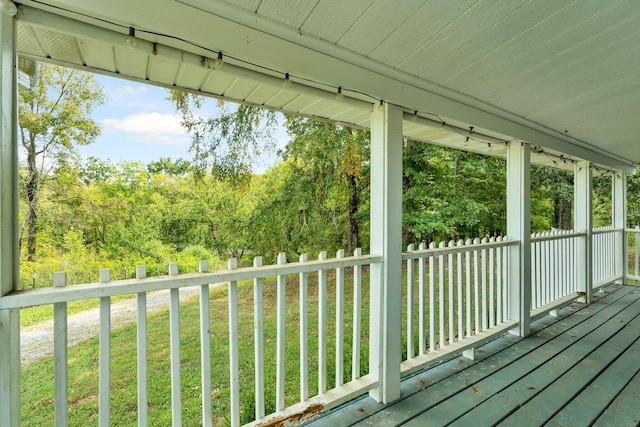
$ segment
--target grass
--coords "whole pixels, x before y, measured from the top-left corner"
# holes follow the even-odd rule
[[[27,327],[53,318],[53,305],[49,304],[45,305],[28,307],[20,311],[20,322],[21,328]],[[99,299],[91,299],[87,300],[72,301],[68,303],[68,315],[99,307]],[[135,298],[135,295],[130,294],[128,295],[119,295],[111,298],[112,303],[126,299]]]

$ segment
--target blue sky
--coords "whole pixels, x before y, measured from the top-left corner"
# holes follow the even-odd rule
[[[95,108],[91,116],[102,127],[102,134],[90,145],[77,148],[82,158],[91,156],[110,160],[115,163],[122,161],[141,161],[145,163],[164,157],[191,159],[191,155],[188,151],[190,138],[180,125],[180,120],[167,99],[168,91],[162,88],[99,75],[94,76],[103,87],[108,99],[106,103]],[[275,155],[263,157],[254,170],[259,173],[275,162]],[[282,147],[287,139],[284,129],[280,129],[275,137]],[[203,114],[213,114],[217,101],[213,100],[207,104],[210,109]]]

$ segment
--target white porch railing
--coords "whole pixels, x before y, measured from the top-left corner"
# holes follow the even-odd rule
[[[629,228],[625,230],[625,240],[628,250],[627,258],[625,261],[625,266],[628,278],[636,281],[640,281],[640,226],[636,226],[635,228]]]
[[[71,301],[100,298],[99,367],[99,426],[110,425],[110,338],[112,331],[110,318],[111,296],[137,294],[137,343],[129,350],[137,352],[138,412],[139,425],[148,425],[147,322],[146,297],[150,291],[169,290],[169,333],[171,368],[171,413],[173,425],[182,425],[180,314],[179,289],[198,286],[200,293],[200,336],[202,412],[202,425],[212,425],[211,352],[210,332],[211,324],[209,290],[211,284],[228,283],[228,308],[230,387],[230,411],[227,415],[233,427],[241,424],[241,413],[252,410],[240,408],[240,387],[255,387],[255,410],[253,425],[274,417],[299,417],[336,406],[375,387],[378,379],[364,371],[359,362],[367,344],[368,331],[363,331],[363,317],[369,315],[368,305],[363,304],[362,267],[381,262],[381,257],[374,255],[361,255],[359,248],[354,255],[346,258],[341,250],[334,259],[326,259],[326,253],[321,253],[318,260],[309,261],[306,255],[300,256],[300,262],[286,263],[284,254],[279,255],[278,264],[262,266],[260,257],[255,258],[253,267],[237,269],[235,259],[230,260],[227,270],[209,272],[206,261],[200,262],[200,273],[178,274],[178,264],[170,264],[168,276],[146,278],[144,265],[137,268],[137,279],[110,281],[110,270],[101,270],[99,283],[66,286],[66,274],[57,272],[54,277],[54,287],[16,293],[0,299],[0,309],[54,304],[54,353],[55,387],[54,398],[55,425],[68,425],[67,303]],[[263,280],[275,276],[277,306],[275,412],[269,415],[265,410],[265,342],[265,323],[263,317]],[[241,382],[239,368],[238,281],[253,280],[254,314],[254,375],[250,380]],[[298,340],[299,362],[296,368],[299,379],[299,398],[297,404],[285,399],[286,371],[291,372],[291,366],[285,367],[285,344],[292,339]],[[309,275],[317,275],[318,308],[318,331],[309,328]],[[287,294],[299,292],[299,306],[293,315],[299,324],[299,332],[287,338],[285,330],[293,318],[286,311]],[[318,385],[310,385],[309,360],[318,357]],[[353,307],[353,319],[345,319],[345,286],[353,286],[349,300]],[[328,319],[329,313],[328,286],[335,295],[335,319]],[[329,350],[327,324],[335,324],[335,349]],[[310,354],[309,337],[317,334],[318,354]],[[329,379],[327,364],[335,359],[335,379]],[[345,281],[345,269],[353,269],[352,284]],[[350,377],[345,379],[345,360],[351,360]],[[345,337],[345,325],[352,325],[352,336]],[[328,283],[329,271],[335,272],[335,284]],[[295,277],[295,286],[286,278]],[[345,347],[350,347],[351,355],[345,353]],[[319,391],[311,394],[310,389]]]
[[[594,228],[592,234],[592,279],[593,287],[596,288],[609,284],[620,278],[622,271],[616,271],[616,254],[619,253],[616,249],[616,237],[624,231],[608,225],[608,227],[602,227]],[[619,243],[622,244],[622,238]]]
[[[532,298],[531,305],[532,313],[538,314],[565,302],[573,297],[582,290],[577,281],[577,267],[582,264],[578,261],[586,255],[578,253],[579,241],[586,238],[586,233],[579,233],[569,230],[532,234],[531,269],[531,276]],[[622,272],[616,268],[616,245],[622,231],[609,226],[592,229],[592,288],[595,289],[612,283],[622,278]]]
[[[209,284],[227,284],[229,344],[230,411],[227,415],[232,425],[255,425],[276,417],[297,418],[332,408],[377,386],[377,372],[370,373],[359,363],[367,357],[368,288],[363,289],[362,266],[383,262],[381,256],[363,254],[358,250],[349,258],[341,251],[331,260],[322,252],[317,260],[309,261],[305,254],[295,263],[286,263],[285,254],[279,255],[277,264],[264,266],[258,256],[251,268],[237,268],[235,260],[230,260],[227,270],[209,272],[206,262],[200,263],[200,273],[178,274],[178,265],[171,264],[168,276],[146,278],[145,267],[138,267],[136,279],[111,281],[109,270],[101,270],[99,283],[67,286],[65,273],[56,273],[53,288],[19,292],[0,298],[0,309],[53,304],[55,329],[54,346],[55,387],[54,406],[56,424],[67,425],[68,412],[67,303],[76,300],[100,298],[99,367],[99,424],[106,427],[110,422],[111,296],[137,294],[137,343],[130,349],[137,354],[137,400],[139,425],[148,425],[147,321],[146,298],[150,291],[169,290],[169,335],[171,368],[171,414],[174,425],[182,425],[180,317],[179,289],[196,286],[199,292],[202,425],[212,425],[210,329],[211,323]],[[406,375],[462,352],[472,358],[474,347],[517,326],[517,320],[509,319],[509,248],[519,242],[503,237],[489,239],[423,244],[417,249],[411,244],[402,256],[406,269],[403,340],[406,351],[400,367],[401,374]],[[578,241],[587,234],[566,231],[531,235],[531,313],[539,313],[577,296]],[[619,231],[610,227],[593,230],[593,281],[596,286],[616,280],[615,247]],[[245,325],[239,325],[239,281],[251,280],[254,284],[241,284],[243,291],[253,295],[253,374],[240,376],[239,334]],[[264,286],[275,286],[275,325],[270,335],[275,336],[275,402],[265,402],[265,335],[268,331],[264,317]],[[631,246],[633,278],[639,279],[640,228],[627,230],[627,243]],[[255,388],[255,400],[250,408],[240,402],[240,388]],[[317,280],[317,303],[312,299],[309,277]],[[297,355],[293,371],[290,353],[293,339]],[[298,298],[294,312],[286,310],[293,298],[292,291]],[[290,389],[292,371],[299,384],[297,392]],[[296,322],[296,333],[286,332],[292,321]],[[317,327],[309,319],[317,315]],[[345,275],[345,269],[353,269],[353,274]],[[317,351],[311,352],[317,338]],[[265,278],[276,279],[266,285]],[[335,302],[328,300],[335,292]],[[335,331],[335,339],[328,338]]]
[[[420,245],[418,250],[411,244],[403,255],[406,265],[407,279],[405,315],[406,330],[402,333],[406,346],[406,356],[402,365],[402,374],[407,375],[438,361],[479,345],[484,340],[514,327],[517,322],[508,320],[507,287],[508,246],[517,244],[517,241],[501,237],[490,239],[442,242],[436,247],[435,242]]]
[[[574,293],[578,290],[576,278],[576,249],[578,239],[584,239],[586,234],[565,230],[542,233],[536,233],[531,236],[531,309],[536,310],[544,306]]]

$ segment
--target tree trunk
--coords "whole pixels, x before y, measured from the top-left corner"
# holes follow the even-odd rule
[[[357,180],[355,175],[349,173],[348,178],[349,191],[348,208],[348,220],[349,224],[348,235],[348,254],[352,255],[358,246],[359,236],[359,226],[357,222],[356,217],[359,207],[358,195]]]
[[[554,201],[554,222],[556,227],[560,229],[567,230],[572,229],[572,219],[571,210],[572,206],[571,202],[557,197]]]
[[[36,241],[38,210],[38,203],[40,184],[40,177],[36,165],[35,144],[30,144],[27,156],[29,175],[26,185],[27,207],[28,210],[26,216],[28,220],[27,229],[27,259],[31,262],[35,261],[36,255]]]

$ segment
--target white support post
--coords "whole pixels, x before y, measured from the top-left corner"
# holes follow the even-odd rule
[[[361,311],[362,303],[362,266],[354,266],[353,275],[354,282],[353,301],[353,331],[352,354],[352,381],[354,381],[360,377],[361,333],[361,329],[362,323],[361,319],[362,315]],[[362,255],[362,251],[361,248],[356,248],[353,255],[357,257]]]
[[[202,423],[203,427],[212,427],[211,368],[211,327],[210,304],[210,293],[209,284],[201,285],[199,302],[200,306],[200,333],[201,355],[201,374],[202,406]],[[208,272],[208,260],[203,260],[199,262],[199,272],[203,273]]]
[[[169,295],[169,317],[170,361],[171,395],[171,404],[172,426],[182,426],[181,373],[180,340],[180,315],[179,288],[171,288]],[[179,273],[179,266],[175,263],[171,263],[168,270],[169,276],[177,276]]]
[[[615,235],[615,274],[618,278],[616,283],[626,283],[628,273],[627,269],[628,249],[626,234],[626,219],[627,215],[626,206],[626,174],[623,172],[616,172],[612,178],[612,221],[614,229],[623,231],[617,231]]]
[[[592,275],[592,267],[593,263],[592,254],[592,174],[589,161],[581,161],[575,165],[574,190],[574,227],[577,232],[585,233],[584,237],[578,239],[576,246],[576,283],[578,292],[583,292],[582,301],[590,304],[593,284]]]
[[[18,245],[18,165],[17,142],[17,77],[15,21],[13,17],[0,11],[0,298],[17,289],[19,285],[18,260],[19,256]],[[19,309],[0,310],[0,365],[0,425],[10,427],[19,426],[21,413],[20,402],[20,364]]]
[[[147,352],[147,296],[146,292],[139,292],[137,295],[137,319],[136,323],[137,329],[137,379],[138,401],[138,427],[146,427],[148,424],[148,372],[147,363],[148,359]],[[140,265],[136,267],[136,279],[141,280],[146,278],[146,266]]]
[[[54,303],[54,426],[63,426],[68,424],[68,408],[69,404],[68,397],[68,345],[67,336],[68,330],[67,323],[67,301]],[[53,282],[53,287],[65,287],[67,284],[67,276],[65,272],[54,273]]]
[[[344,305],[345,307],[344,300],[345,296],[344,289],[344,268],[336,268],[336,332],[336,340],[335,381],[336,387],[341,387],[344,383]],[[336,253],[336,258],[344,258],[344,250],[342,249]]]
[[[99,384],[98,421],[99,427],[110,427],[110,368],[111,354],[110,350],[111,338],[111,305],[110,296],[100,297],[99,308],[99,315],[100,319],[99,332]],[[111,282],[111,274],[109,269],[101,269],[99,273],[99,281],[104,284]]]
[[[318,271],[318,394],[326,393],[327,387],[327,271],[322,269]],[[323,251],[318,254],[318,260],[326,260],[326,252]]]
[[[511,332],[520,336],[528,336],[530,331],[531,283],[531,235],[530,212],[530,147],[526,144],[511,143],[508,148],[507,155],[507,232],[509,239],[518,240],[518,244],[510,247],[509,252],[508,312],[510,319],[519,321],[519,326]]]
[[[371,235],[370,239],[371,253],[383,256],[383,262],[371,266],[370,351],[370,372],[379,378],[378,386],[369,393],[378,402],[388,403],[400,397],[401,331],[402,277],[401,273],[402,253],[402,154],[403,150],[402,129],[402,109],[382,102],[373,108],[371,130],[371,218],[370,223]]]
[[[264,326],[263,303],[263,277],[258,277],[254,279],[254,358],[255,384],[255,413],[256,419],[260,419],[265,416],[264,389]],[[256,256],[253,261],[253,267],[257,268],[262,266],[262,256]]]
[[[230,423],[231,427],[236,427],[240,426],[240,399],[239,350],[239,341],[238,332],[239,328],[238,315],[238,290],[237,281],[233,280],[228,282],[228,304],[229,326],[229,342],[230,364],[230,410],[231,414],[230,419]],[[237,258],[230,258],[228,261],[228,270],[233,270],[237,269]],[[182,423],[176,424],[179,427]]]
[[[279,274],[277,277],[276,291],[277,295],[277,305],[276,322],[277,326],[276,339],[276,411],[282,411],[285,407],[285,383],[286,335],[286,275]],[[286,254],[282,252],[278,254],[277,261],[278,265],[286,264]],[[238,359],[237,351],[234,358]],[[236,322],[238,321],[236,313]],[[236,338],[237,336],[237,327],[236,329]]]
[[[309,363],[308,310],[308,272],[301,272],[299,275],[299,337],[300,359],[300,401],[303,402],[309,399]],[[304,263],[308,261],[308,254],[301,254],[299,258],[299,263]]]

